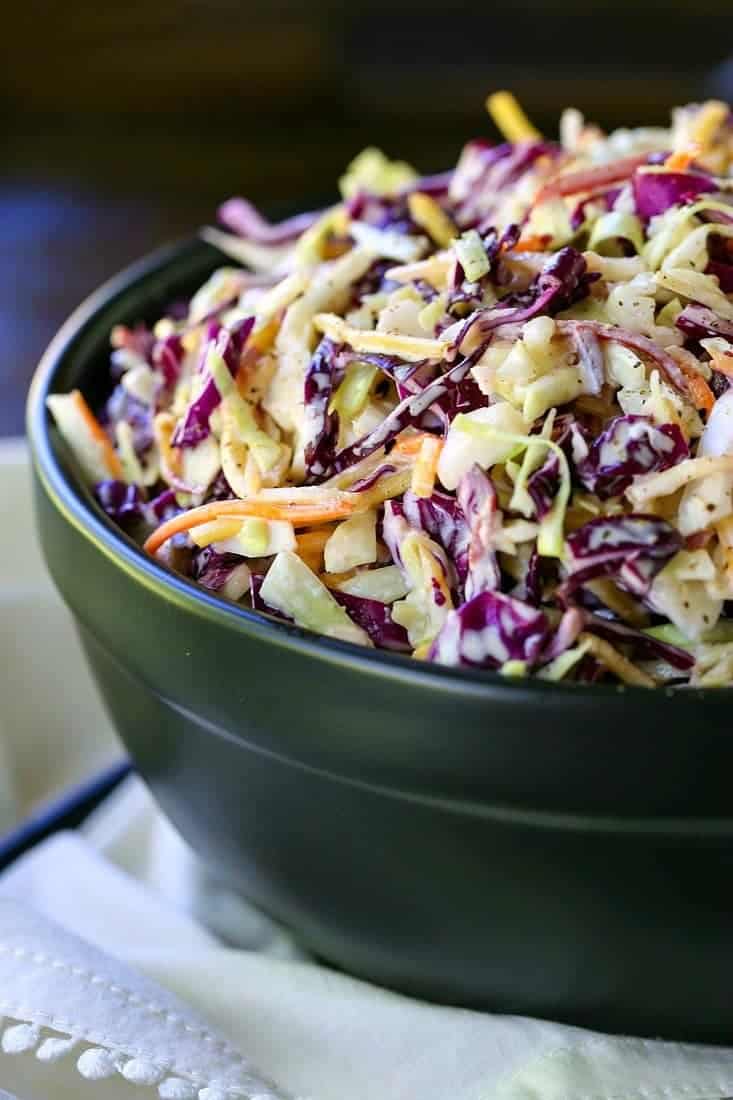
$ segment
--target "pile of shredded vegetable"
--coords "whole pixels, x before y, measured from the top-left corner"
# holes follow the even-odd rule
[[[218,212],[221,227],[202,234],[225,258],[188,302],[174,304],[154,326],[116,327],[111,334],[111,395],[95,416],[80,392],[49,397],[49,407],[105,511],[162,563],[224,598],[328,637],[409,654],[421,660],[555,681],[722,687],[733,684],[733,120],[729,106],[715,101],[675,109],[669,129],[643,128],[604,133],[574,109],[563,113],[558,143],[541,137],[509,93],[499,92],[486,105],[505,141],[467,143],[453,171],[427,178],[371,147],[355,158],[340,181],[339,204],[271,225],[245,199],[231,198]]]

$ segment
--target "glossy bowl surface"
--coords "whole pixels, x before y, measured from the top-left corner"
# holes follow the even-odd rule
[[[733,868],[731,691],[672,691],[509,682],[493,674],[442,668],[313,636],[220,600],[150,559],[109,521],[83,485],[45,410],[45,395],[79,385],[93,400],[104,392],[109,331],[113,324],[155,319],[169,301],[191,292],[222,260],[200,241],[188,241],[154,254],[102,287],[69,319],[46,353],[33,382],[28,409],[39,532],[49,569],[74,615],[92,668],[122,738],[165,810],[194,848],[269,912],[293,927],[316,954],[358,975],[430,998],[504,1011],[548,1016],[605,1029],[723,1041],[733,1039],[728,1013],[733,966],[727,887]]]

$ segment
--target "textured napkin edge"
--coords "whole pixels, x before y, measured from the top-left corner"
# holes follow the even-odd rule
[[[264,1076],[256,1072],[241,1052],[171,993],[14,900],[3,898],[0,902],[0,1053],[8,1055],[28,1055],[48,1064],[73,1056],[80,1076],[90,1081],[101,1081],[117,1076],[135,1086],[155,1089],[161,1100],[287,1100],[286,1095]]]
[[[22,1055],[33,1056],[41,1063],[56,1063],[73,1055],[76,1059],[76,1068],[81,1078],[90,1082],[101,1082],[117,1075],[131,1085],[154,1089],[161,1100],[276,1100],[276,1094],[260,1090],[255,1092],[193,1080],[190,1076],[170,1075],[167,1069],[147,1058],[117,1047],[94,1045],[90,1038],[75,1030],[63,1028],[60,1022],[43,1012],[36,1012],[2,1001],[5,1016],[0,1018],[0,1048],[3,1054],[13,1056]]]

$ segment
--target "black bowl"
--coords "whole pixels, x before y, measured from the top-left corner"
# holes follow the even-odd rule
[[[733,870],[731,693],[512,683],[491,674],[450,670],[317,637],[273,622],[212,596],[150,559],[106,518],[83,485],[45,410],[46,395],[78,385],[93,395],[104,386],[109,331],[113,323],[155,318],[166,303],[191,291],[222,259],[209,246],[194,240],[157,253],[102,287],[64,326],[38,367],[27,410],[39,531],[49,569],[76,620],[93,672],[127,748],[167,814],[194,848],[270,913],[289,925],[315,954],[360,976],[432,999],[506,1012],[547,1016],[603,1029],[716,1041],[733,1040],[729,1011],[733,956],[728,886]]]

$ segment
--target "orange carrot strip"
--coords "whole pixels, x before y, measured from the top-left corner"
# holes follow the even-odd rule
[[[348,240],[338,238],[334,239],[331,238],[324,241],[322,248],[322,256],[324,260],[336,259],[347,252],[350,246]]]
[[[536,252],[545,251],[550,241],[549,236],[537,235],[528,235],[517,242],[513,247],[512,252]]]
[[[352,500],[344,493],[330,501],[324,500],[305,503],[294,501],[253,498],[243,500],[219,501],[193,508],[164,522],[150,535],[144,544],[145,551],[152,555],[171,537],[217,518],[232,516],[257,516],[262,518],[286,520],[297,526],[305,527],[347,518],[366,505],[359,499]]]
[[[75,388],[70,395],[78,413],[83,420],[91,436],[100,448],[104,463],[112,478],[123,479],[124,475],[121,462],[105,431],[91,410],[85,399],[79,390]]]
[[[330,524],[315,530],[306,530],[296,536],[297,554],[315,573],[319,573],[323,566],[323,556],[325,544],[331,536],[335,527]]]
[[[715,403],[715,396],[705,380],[699,375],[692,371],[688,372],[684,371],[688,382],[689,392],[695,406],[699,409],[709,413],[712,409]]]
[[[540,191],[535,200],[535,204],[550,196],[561,195],[570,195],[606,186],[618,182],[631,176],[635,170],[647,162],[647,153],[623,158],[609,164],[562,174],[549,181]]]
[[[671,154],[664,162],[663,166],[665,170],[676,172],[685,172],[689,167],[700,154],[702,150],[698,144],[694,143],[683,150]]]
[[[248,342],[250,348],[255,350],[259,353],[263,353],[269,350],[272,346],[279,330],[279,320],[276,318],[269,322],[260,329],[252,333]]]
[[[307,530],[300,533],[296,539],[298,549],[298,553],[314,553],[322,550],[333,532],[333,528],[322,527],[317,530]]]
[[[724,374],[729,377],[733,378],[733,353],[720,352],[711,350],[710,354],[713,368],[717,371]]]
[[[433,439],[437,438],[430,433],[424,432],[411,432],[408,434],[404,434],[398,437],[392,451],[401,455],[411,457],[416,456],[420,453],[424,439]]]

